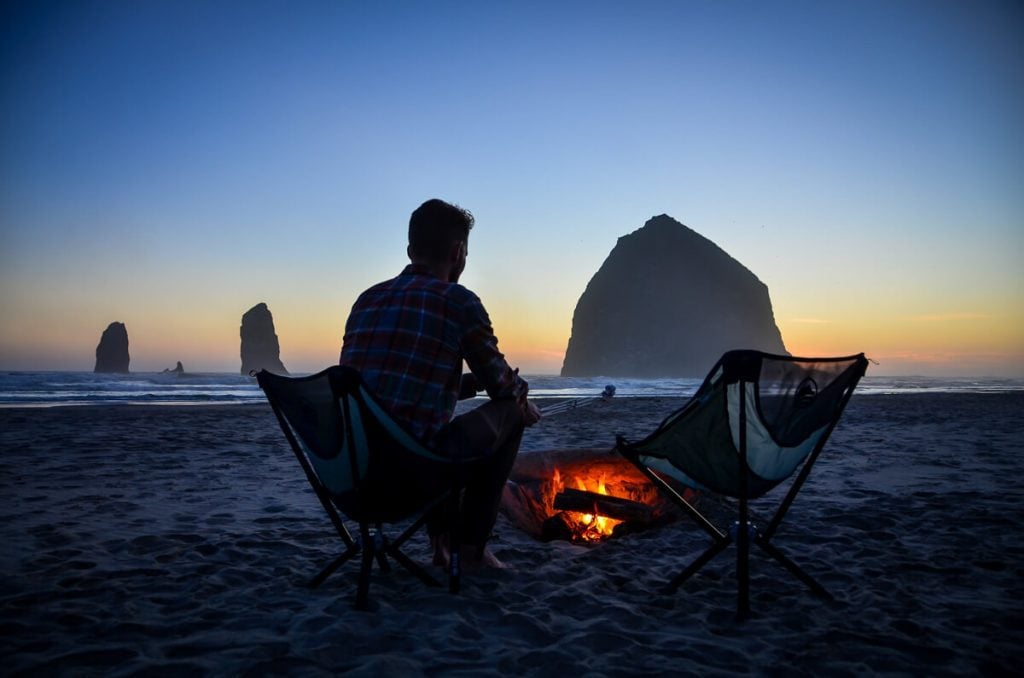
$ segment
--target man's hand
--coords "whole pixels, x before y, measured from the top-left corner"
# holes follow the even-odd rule
[[[459,395],[457,399],[461,400],[475,397],[482,387],[477,378],[471,373],[464,373],[461,378]]]
[[[522,406],[525,426],[529,427],[538,422],[542,417],[540,410],[529,400],[524,398],[521,404]]]

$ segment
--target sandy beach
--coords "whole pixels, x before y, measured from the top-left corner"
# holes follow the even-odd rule
[[[736,623],[732,551],[714,561],[672,597],[657,594],[658,587],[707,545],[703,532],[685,522],[592,546],[537,541],[500,516],[494,550],[516,570],[467,573],[461,596],[425,587],[400,568],[374,578],[370,613],[351,609],[355,568],[349,565],[315,591],[302,584],[337,552],[329,523],[305,481],[268,407],[74,407],[0,410],[0,538],[3,542],[0,629],[4,675],[467,675],[642,675],[815,674],[1010,675],[1024,666],[1024,422],[1024,394],[856,395],[775,542],[836,595],[833,602],[817,599],[774,563],[755,554],[752,564],[752,620]],[[681,402],[637,397],[551,417],[526,433],[522,455],[546,449],[610,446],[616,433],[638,438]],[[426,537],[419,537],[409,552],[428,564]]]

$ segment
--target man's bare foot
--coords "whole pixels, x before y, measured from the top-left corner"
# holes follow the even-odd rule
[[[460,549],[462,567],[468,570],[485,568],[498,569],[512,569],[509,565],[499,560],[486,546],[482,550],[477,546],[465,545]]]

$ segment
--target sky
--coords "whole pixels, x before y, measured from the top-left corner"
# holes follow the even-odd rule
[[[133,371],[161,370],[181,360],[188,371],[238,371],[240,315],[260,301],[269,304],[288,370],[307,373],[337,362],[347,312],[361,289],[397,274],[404,265],[408,214],[426,198],[439,197],[467,207],[476,217],[464,283],[485,301],[503,352],[526,373],[559,372],[576,302],[619,238],[664,212],[718,244],[767,284],[785,345],[793,355],[868,354],[874,375],[1024,376],[1024,49],[1024,5],[1018,2],[913,0],[806,2],[245,2],[28,1],[0,7],[0,370],[92,370],[100,333],[113,320],[127,324]]]

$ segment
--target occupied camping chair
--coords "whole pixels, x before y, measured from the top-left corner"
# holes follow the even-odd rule
[[[635,443],[619,437],[616,448],[712,537],[712,545],[668,584],[666,591],[671,593],[735,540],[737,548],[737,618],[749,617],[749,544],[751,540],[820,596],[829,597],[828,591],[770,542],[830,435],[868,364],[863,354],[839,358],[797,358],[744,350],[727,352],[712,369],[695,395],[680,409],[668,416],[652,434]],[[675,483],[738,499],[738,518],[731,532],[715,525],[672,487]],[[804,463],[768,524],[760,529],[751,522],[748,502],[765,494],[793,474]]]
[[[261,370],[256,376],[295,455],[345,546],[345,550],[310,581],[311,588],[319,585],[339,567],[358,554],[362,556],[355,605],[358,610],[367,608],[370,577],[375,558],[382,572],[390,571],[387,556],[392,557],[429,586],[441,586],[440,582],[400,550],[404,543],[423,526],[431,510],[457,511],[462,463],[473,461],[469,459],[455,461],[434,452],[397,424],[377,401],[355,369],[335,365],[310,377],[288,378]],[[451,548],[452,554],[449,581],[450,592],[458,593],[460,583],[457,520],[452,520]],[[409,520],[413,522],[393,541],[383,534],[383,524]],[[352,537],[338,511],[358,524],[358,534]]]

